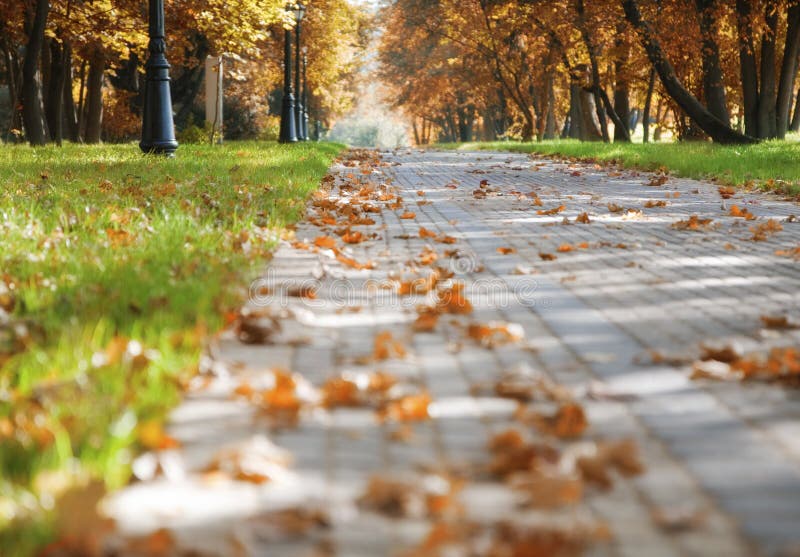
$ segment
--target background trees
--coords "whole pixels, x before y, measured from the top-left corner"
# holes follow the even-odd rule
[[[0,129],[7,140],[23,136],[34,145],[67,138],[73,141],[128,140],[139,135],[141,98],[146,52],[146,0],[0,0],[0,84],[4,85],[0,98]],[[226,56],[226,118],[230,137],[268,134],[273,123],[268,107],[280,93],[280,71],[281,27],[289,21],[285,0],[167,0],[168,55],[171,63],[176,126],[180,129],[202,123],[203,113],[199,100],[203,93],[204,59],[209,54]],[[353,74],[359,65],[369,23],[367,13],[343,0],[307,0],[308,14],[304,30],[305,42],[309,47],[309,80],[312,117],[324,121],[347,109],[352,99]]]
[[[393,103],[404,110],[417,129],[424,129],[417,141],[513,137],[525,139],[551,137],[557,134],[584,140],[629,141],[639,124],[644,141],[667,130],[681,139],[709,137],[722,143],[743,143],[766,138],[784,138],[788,130],[800,128],[796,81],[800,51],[800,0],[477,0],[426,2],[419,0],[394,0],[385,4],[381,21],[385,29],[380,50],[381,71]],[[466,108],[472,116],[465,134],[456,133],[451,120],[459,121],[458,111]]]

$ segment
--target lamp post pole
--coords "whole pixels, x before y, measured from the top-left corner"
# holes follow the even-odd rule
[[[292,90],[291,60],[292,52],[292,34],[290,29],[286,29],[284,41],[284,86],[280,127],[279,143],[292,143],[297,142],[297,136],[295,122],[294,107],[294,98]]]
[[[307,48],[304,46],[303,53],[303,130],[303,137],[304,141],[310,141],[309,132],[309,105],[308,94],[307,71]]]
[[[299,142],[305,139],[303,131],[303,115],[304,113],[303,98],[301,91],[301,35],[302,5],[298,5],[298,9],[296,13],[295,40],[295,49],[296,53],[295,68],[295,89],[297,93],[297,101],[295,107],[295,115],[297,135]]]
[[[164,18],[164,0],[149,0],[149,56],[146,66],[146,78],[144,96],[142,134],[140,148],[145,153],[161,154],[172,157],[179,146],[175,136],[170,87],[169,64],[165,55],[166,48]]]

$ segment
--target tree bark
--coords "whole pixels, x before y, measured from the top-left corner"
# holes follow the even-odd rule
[[[555,114],[556,102],[554,82],[554,76],[552,70],[548,73],[546,86],[547,90],[547,104],[548,104],[545,128],[544,139],[547,140],[551,140],[556,138],[556,121]]]
[[[40,57],[44,42],[44,33],[50,8],[48,0],[36,0],[34,13],[24,57],[22,72],[21,98],[23,107],[22,116],[27,138],[31,145],[44,145],[47,141],[48,134],[44,114],[41,75],[39,64]]]
[[[63,45],[55,40],[51,40],[50,45],[50,75],[46,94],[45,109],[48,127],[52,141],[61,146],[63,137],[63,94],[65,75],[65,70],[64,49]]]
[[[652,101],[655,87],[656,73],[653,68],[650,73],[643,114],[643,143],[649,143],[650,137],[650,117],[652,106]]]
[[[104,53],[98,48],[90,60],[87,81],[86,116],[86,122],[84,138],[86,143],[99,143],[101,140],[102,126],[103,104],[102,96],[105,65],[106,62]]]
[[[778,21],[778,11],[776,6],[767,3],[765,17],[767,28],[762,37],[761,48],[761,84],[759,94],[757,118],[758,124],[759,138],[777,138],[776,101],[776,36]]]
[[[67,138],[71,141],[79,143],[80,139],[78,115],[72,89],[73,82],[72,54],[70,45],[65,42],[64,49],[64,63],[65,73],[63,87],[63,92],[64,122]]]
[[[567,135],[572,139],[585,140],[586,135],[582,127],[583,118],[581,101],[582,87],[573,81],[570,85],[570,100],[569,121],[570,123]]]
[[[757,140],[734,130],[708,111],[686,87],[679,80],[672,65],[666,57],[652,27],[643,19],[637,0],[621,0],[627,18],[639,35],[653,67],[655,68],[667,93],[698,126],[716,142],[726,144],[744,144],[753,143]]]
[[[0,42],[0,49],[2,50],[5,63],[8,81],[8,90],[11,113],[8,127],[6,131],[7,140],[12,141],[16,141],[19,137],[10,131],[20,129],[21,125],[20,120],[21,116],[19,108],[21,72],[20,66],[16,51],[4,37]]]
[[[753,18],[751,0],[736,0],[738,41],[740,65],[740,76],[743,99],[743,109],[746,134],[752,137],[759,137],[758,120],[758,104],[759,92],[758,73],[754,40]]]
[[[702,54],[703,90],[706,104],[710,113],[726,125],[730,126],[730,118],[727,106],[722,68],[720,62],[719,48],[716,38],[718,31],[718,27],[716,18],[717,0],[695,0],[698,13],[702,38]]]
[[[576,6],[579,28],[589,56],[591,74],[591,87],[595,100],[594,105],[599,123],[603,141],[609,143],[610,139],[607,120],[606,108],[601,95],[601,90],[599,70],[599,65],[597,59],[597,52],[586,25],[584,4],[583,0],[576,0]]]
[[[624,39],[625,27],[622,23],[617,26],[617,37],[615,41],[616,58],[614,62],[615,72],[615,80],[613,96],[613,110],[623,124],[623,128],[615,123],[614,142],[630,142],[630,98],[628,78],[626,74],[629,55],[629,48],[626,44]]]
[[[784,139],[790,123],[790,113],[792,106],[792,96],[797,72],[798,50],[800,50],[800,4],[794,3],[789,9],[787,15],[787,28],[784,51],[776,104],[776,133],[779,139]]]
[[[798,90],[797,95],[794,112],[791,125],[791,129],[794,133],[800,131],[800,90]]]

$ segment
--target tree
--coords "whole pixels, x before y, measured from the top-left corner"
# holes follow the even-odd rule
[[[736,144],[755,143],[755,139],[734,130],[715,116],[681,83],[660,44],[651,25],[643,19],[637,0],[621,0],[626,17],[639,35],[643,46],[667,93],[686,114],[706,133],[715,141],[721,143]]]
[[[26,46],[22,71],[21,99],[22,103],[22,117],[27,137],[31,145],[42,145],[47,142],[48,134],[44,112],[41,74],[39,68],[39,60],[44,44],[44,36],[50,5],[48,0],[36,0],[31,9],[26,12],[26,24],[28,39]]]

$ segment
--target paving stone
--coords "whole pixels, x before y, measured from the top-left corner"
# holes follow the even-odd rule
[[[275,507],[315,499],[332,514],[331,528],[317,536],[256,546],[253,554],[306,555],[321,542],[330,543],[336,555],[373,557],[407,550],[427,535],[428,521],[390,519],[358,510],[354,503],[373,474],[412,474],[422,466],[484,469],[489,459],[486,446],[491,435],[519,425],[514,418],[517,403],[472,388],[493,383],[502,373],[519,368],[541,374],[582,394],[592,438],[635,439],[648,473],[635,478],[616,477],[612,491],[588,490],[587,502],[572,514],[607,523],[615,535],[612,544],[590,547],[588,556],[777,556],[800,544],[800,395],[776,384],[690,381],[688,368],[647,364],[649,349],[693,358],[703,340],[736,338],[755,348],[798,343],[800,332],[763,333],[760,316],[799,311],[800,265],[773,252],[800,246],[800,222],[783,222],[784,230],[764,242],[750,241],[749,223],[727,215],[732,203],[745,206],[759,217],[785,219],[799,210],[796,205],[762,193],[744,192],[723,203],[714,184],[671,177],[662,187],[650,187],[648,174],[626,171],[611,174],[594,166],[534,159],[524,154],[417,151],[384,152],[390,166],[364,180],[394,183],[417,219],[404,220],[388,208],[375,216],[380,239],[348,248],[356,259],[376,261],[373,272],[344,268],[329,257],[281,244],[261,279],[270,286],[314,280],[320,298],[312,303],[286,298],[250,301],[260,307],[288,307],[295,313],[283,334],[298,342],[246,347],[228,335],[219,341],[214,356],[228,363],[230,377],[217,379],[213,388],[192,395],[174,413],[170,432],[183,442],[182,456],[191,471],[200,469],[219,447],[270,431],[247,404],[227,396],[238,380],[256,380],[271,367],[291,368],[318,386],[343,371],[387,370],[430,391],[432,420],[410,425],[404,434],[396,425],[379,423],[370,409],[341,409],[306,416],[298,429],[273,432],[269,437],[295,455],[290,483],[265,487],[238,482],[212,488],[188,480],[166,490],[163,480],[147,481],[122,492],[113,508],[122,529],[170,527],[199,543],[237,521]],[[417,235],[420,226],[455,237],[460,256],[438,261],[456,272],[475,308],[471,321],[516,322],[526,333],[523,344],[487,349],[464,337],[462,326],[443,316],[435,333],[409,335],[416,304],[433,302],[424,296],[401,298],[378,286],[393,272],[401,272],[429,243]],[[484,521],[521,517],[514,495],[499,482],[470,482],[461,496],[469,517]],[[366,365],[356,360],[372,353],[375,334],[388,330],[408,348],[408,357]],[[693,527],[671,531],[654,517],[692,511],[702,519]],[[679,231],[670,225],[693,214],[714,219],[718,227],[705,232]],[[144,522],[137,513],[159,508],[177,512],[186,507],[176,497],[210,506],[192,509],[190,522],[166,511]],[[296,237],[312,241],[321,232],[309,223],[299,223]],[[475,200],[472,192],[484,178],[499,193]],[[611,213],[608,203],[643,211],[635,214]],[[647,200],[666,200],[665,208],[642,208]],[[566,208],[555,216],[536,213],[562,205]],[[575,224],[576,216],[587,211],[591,224]],[[533,206],[531,192],[539,195],[543,206]],[[556,259],[544,262],[539,253],[555,254]],[[497,250],[506,246],[516,251],[505,255]]]

